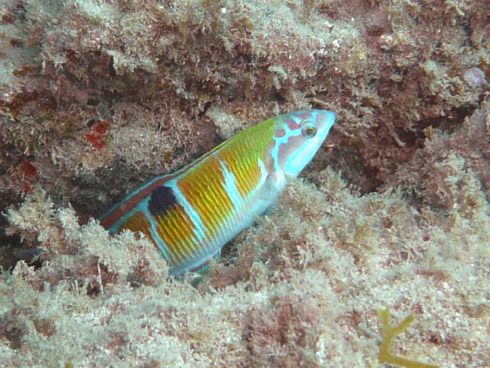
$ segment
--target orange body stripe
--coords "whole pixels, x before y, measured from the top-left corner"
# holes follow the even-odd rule
[[[139,231],[144,233],[148,238],[152,239],[149,229],[150,228],[150,224],[144,213],[140,211],[141,212],[137,212],[133,215],[125,222],[120,226],[120,231],[127,229],[134,232],[138,232]]]
[[[157,232],[167,246],[169,250],[176,259],[182,260],[190,256],[193,251],[193,244],[194,226],[191,220],[182,206],[177,205],[166,212],[164,216],[155,216],[153,217],[157,224]]]
[[[265,160],[263,156],[261,156],[247,144],[244,144],[237,147],[233,147],[234,149],[219,151],[218,158],[226,163],[228,168],[235,178],[237,184],[237,188],[242,198],[247,198],[251,191],[257,187],[261,177],[261,170],[258,164],[258,159]]]

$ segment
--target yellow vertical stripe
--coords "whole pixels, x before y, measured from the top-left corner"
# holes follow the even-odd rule
[[[186,175],[179,179],[178,186],[188,202],[200,216],[205,229],[206,234],[209,239],[215,238],[223,226],[225,219],[231,212],[233,208],[233,204],[223,185],[225,179],[223,174],[221,165],[215,156],[210,156],[197,167],[187,172]]]
[[[157,224],[157,231],[162,240],[165,242],[170,252],[178,261],[182,261],[186,258],[192,256],[194,245],[193,237],[195,227],[185,210],[181,205],[177,204],[160,216],[153,216]]]

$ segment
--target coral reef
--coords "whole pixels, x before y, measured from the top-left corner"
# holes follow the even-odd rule
[[[1,18],[3,72],[0,76],[1,159],[0,164],[0,193],[8,198],[5,205],[18,201],[20,195],[40,185],[58,201],[69,202],[85,216],[101,211],[137,184],[160,173],[174,170],[235,132],[278,113],[313,106],[336,111],[341,121],[335,154],[329,161],[341,169],[346,178],[366,192],[378,189],[396,176],[397,169],[411,158],[425,143],[432,130],[452,131],[481,103],[490,73],[488,50],[489,17],[485,1],[433,2],[310,1],[268,2],[205,1],[133,2],[70,1],[22,2],[3,0]],[[98,192],[115,180],[120,180],[110,190],[86,200],[88,194]],[[93,132],[101,123],[108,124],[104,133],[94,138]],[[26,161],[37,170],[29,177],[23,168]]]
[[[352,191],[332,169],[312,175],[322,186],[296,181],[289,186],[275,209],[255,227],[242,233],[235,242],[235,249],[212,267],[195,289],[191,284],[195,275],[189,274],[182,280],[167,279],[166,265],[146,239],[136,240],[133,234],[126,232],[111,239],[95,221],[82,226],[77,225],[72,209],[54,209],[51,201],[40,194],[30,196],[20,209],[7,213],[14,229],[37,242],[45,249],[43,266],[37,270],[22,263],[17,264],[11,276],[3,275],[0,285],[2,354],[7,365],[19,366],[29,364],[51,365],[71,363],[75,366],[116,364],[120,365],[187,366],[375,366],[381,329],[376,313],[378,307],[388,302],[395,310],[412,311],[420,315],[402,347],[404,356],[423,357],[434,364],[480,366],[488,360],[489,282],[490,251],[487,236],[490,225],[490,207],[472,206],[470,221],[467,207],[459,207],[448,221],[436,210],[426,209],[422,214],[410,207],[399,192],[373,193],[361,197]],[[460,197],[485,198],[480,189],[473,186],[473,192],[460,193]]]
[[[396,317],[413,312],[420,316],[402,338],[395,341],[390,354],[447,366],[483,366],[489,361],[490,269],[490,100],[490,18],[487,1],[368,0],[246,1],[213,0],[135,1],[72,0],[30,1],[0,0],[0,213],[0,267],[0,366],[232,366],[310,367],[319,366],[379,366],[378,354],[383,332],[376,312],[380,306],[391,305]],[[315,158],[300,180],[291,183],[273,211],[224,249],[223,256],[198,283],[194,274],[169,280],[167,266],[148,240],[127,232],[112,238],[92,219],[143,181],[180,167],[240,130],[280,113],[309,107],[334,110],[339,118],[328,147]],[[27,249],[42,247],[40,255]]]

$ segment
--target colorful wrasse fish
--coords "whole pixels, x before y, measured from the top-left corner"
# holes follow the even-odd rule
[[[284,188],[288,177],[296,177],[313,157],[327,136],[336,116],[333,112],[320,110],[294,112],[269,119],[230,138],[187,166],[171,174],[155,178],[130,194],[101,218],[101,225],[113,233],[118,233],[125,229],[142,232],[160,249],[170,266],[170,274],[175,275],[204,266],[210,258],[218,254],[223,246],[245,228],[253,224],[255,216],[262,214],[275,200],[278,193]]]

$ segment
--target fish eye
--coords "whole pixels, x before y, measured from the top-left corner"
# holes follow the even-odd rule
[[[302,134],[307,138],[312,138],[316,135],[317,131],[317,129],[315,125],[310,123],[304,126],[302,130]]]

